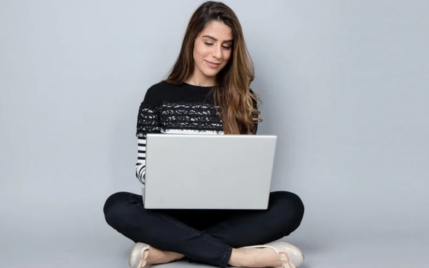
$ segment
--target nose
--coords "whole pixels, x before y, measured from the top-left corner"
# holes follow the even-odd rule
[[[220,46],[212,46],[214,47],[212,52],[212,56],[217,59],[221,59],[222,57],[222,47]]]

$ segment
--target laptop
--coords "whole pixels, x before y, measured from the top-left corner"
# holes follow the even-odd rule
[[[190,134],[148,134],[146,146],[146,165],[145,186],[143,190],[143,200],[145,209],[267,209],[269,199],[277,136],[271,135],[222,135],[210,134],[206,135]]]

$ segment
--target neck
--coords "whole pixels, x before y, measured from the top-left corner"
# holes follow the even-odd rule
[[[216,84],[215,79],[216,81],[215,77],[209,77],[202,75],[204,74],[198,74],[197,72],[193,72],[195,73],[189,77],[186,81],[186,83],[197,86],[208,87],[214,86]]]

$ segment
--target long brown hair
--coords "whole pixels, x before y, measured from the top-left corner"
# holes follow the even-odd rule
[[[232,54],[228,62],[220,72],[216,75],[216,84],[213,88],[213,96],[215,105],[219,106],[222,117],[224,132],[226,134],[253,134],[255,130],[255,123],[262,121],[258,116],[260,111],[254,108],[254,103],[259,100],[256,94],[250,91],[250,85],[254,78],[254,69],[253,64],[245,43],[240,22],[232,9],[220,2],[208,1],[199,6],[192,16],[187,27],[182,44],[179,56],[169,75],[165,81],[176,85],[184,83],[193,73],[194,69],[194,65],[193,52],[195,39],[208,23],[212,21],[219,21],[230,27],[233,35]]]

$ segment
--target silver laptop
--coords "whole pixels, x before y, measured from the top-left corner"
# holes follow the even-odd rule
[[[277,136],[270,135],[210,135],[187,134],[183,135],[177,134],[148,134],[146,146],[146,181],[143,190],[143,199],[145,208],[150,209],[267,209],[268,205]]]

